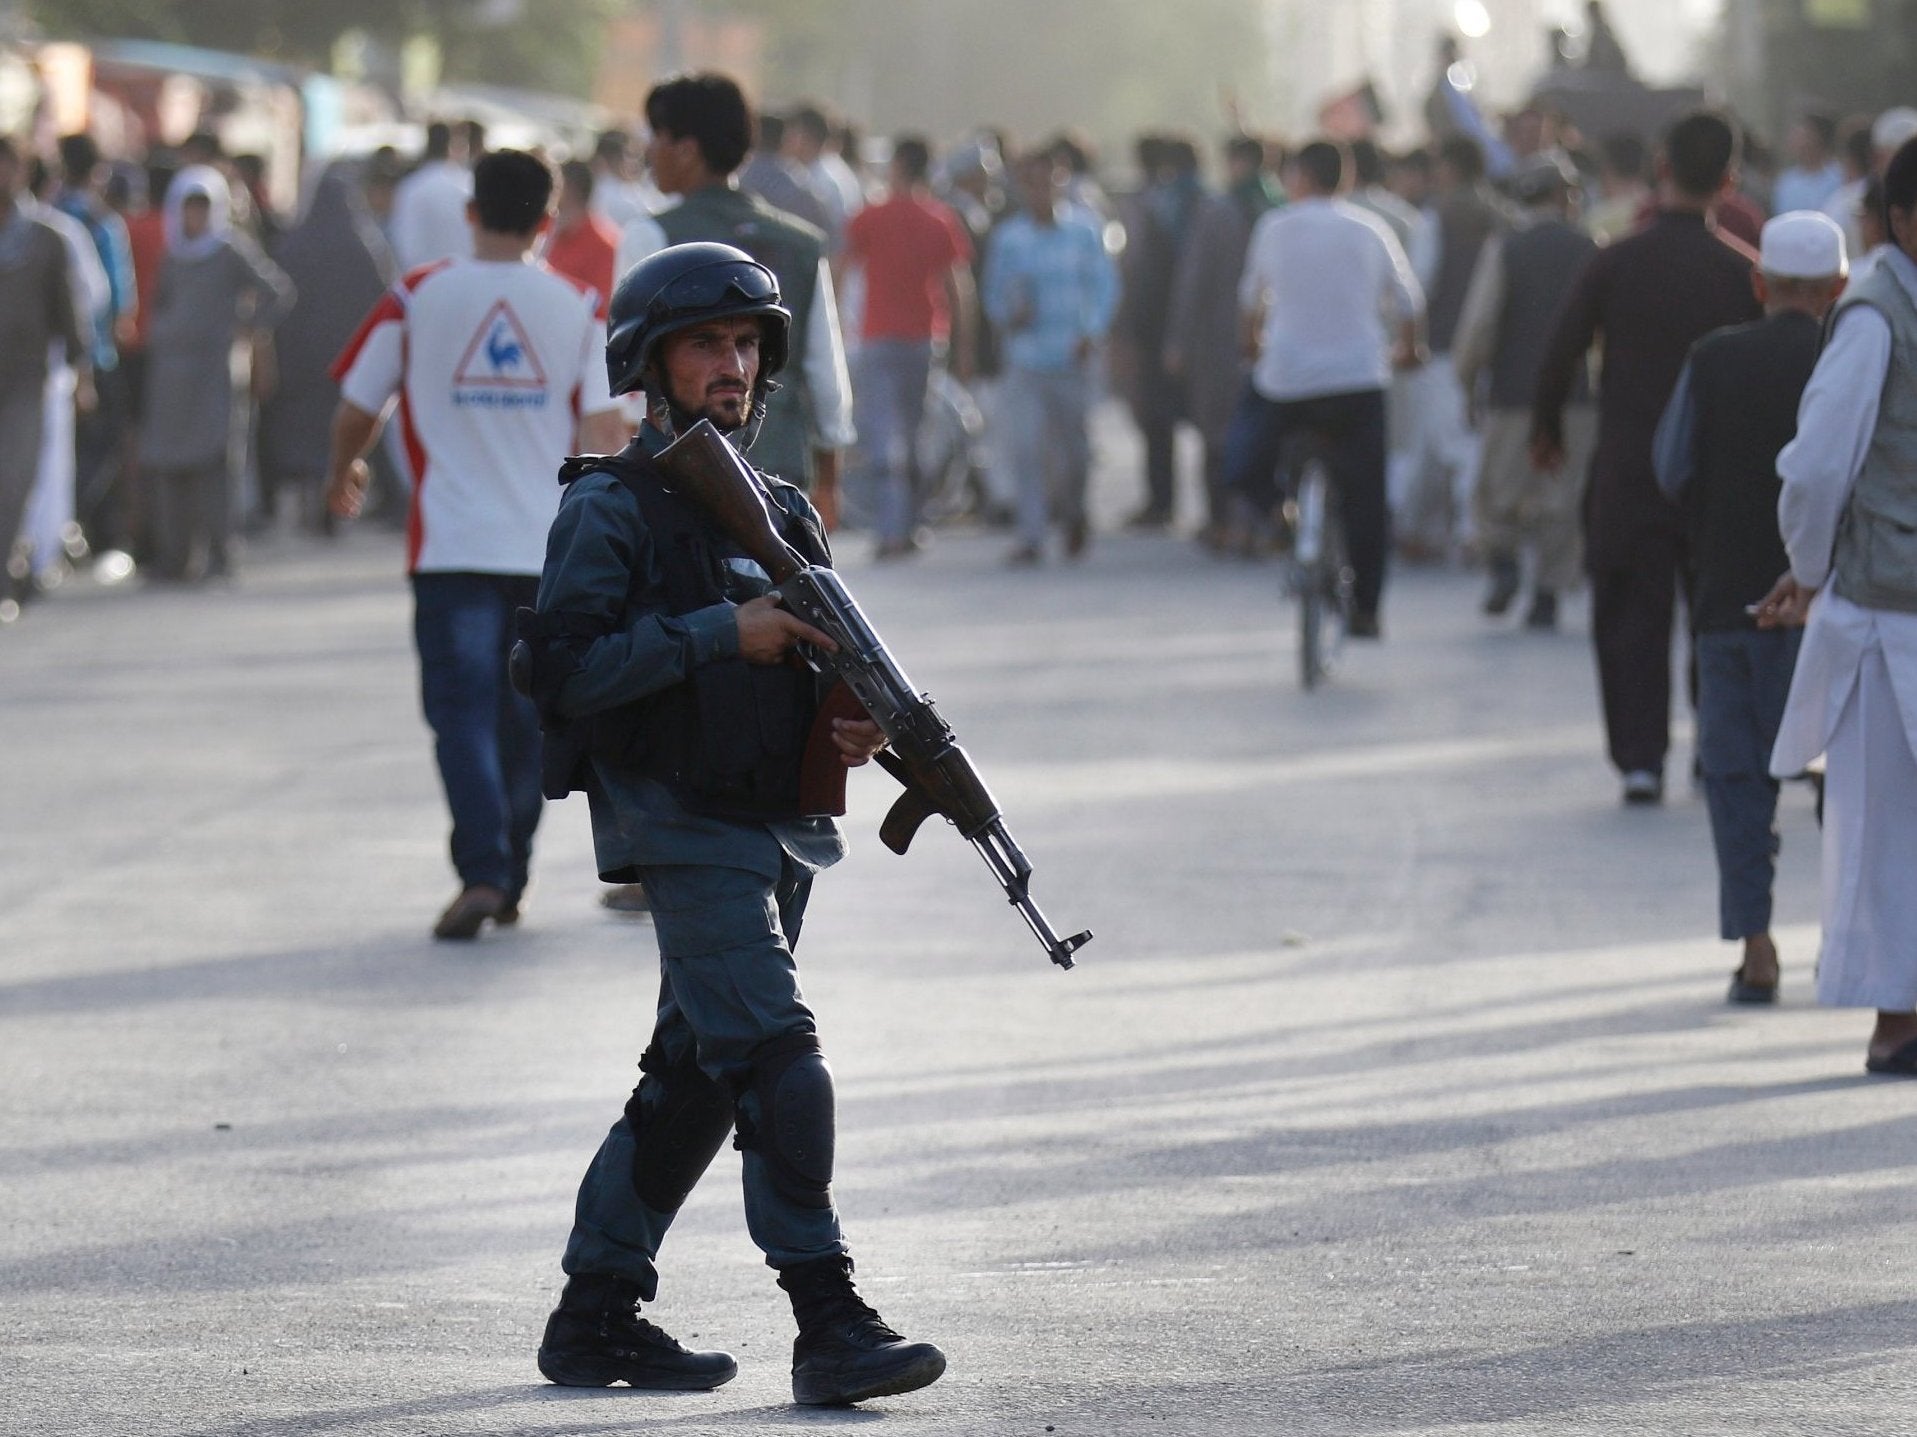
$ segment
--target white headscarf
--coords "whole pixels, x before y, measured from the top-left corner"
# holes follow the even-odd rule
[[[199,259],[219,249],[231,227],[231,193],[225,177],[214,167],[194,164],[179,171],[168,188],[164,203],[164,231],[169,254],[185,260]],[[194,195],[206,197],[210,207],[208,228],[198,237],[190,240],[183,235],[181,213],[185,200]]]

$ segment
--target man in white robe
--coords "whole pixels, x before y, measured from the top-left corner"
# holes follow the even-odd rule
[[[1807,628],[1770,768],[1778,778],[1800,774],[1820,753],[1827,756],[1823,876],[1823,943],[1817,982],[1820,1003],[1878,1010],[1865,1067],[1873,1072],[1917,1077],[1917,140],[1900,148],[1885,175],[1886,210],[1893,240],[1880,263],[1845,295],[1802,401],[1796,439],[1779,455],[1779,522],[1791,569],[1758,608],[1760,627],[1801,621]]]
[[[41,443],[35,479],[20,533],[31,547],[30,569],[33,580],[45,587],[58,582],[67,554],[65,540],[76,515],[76,402],[90,410],[95,402],[90,380],[83,394],[78,367],[88,356],[68,354],[64,341],[54,340],[49,350]],[[71,287],[93,333],[110,307],[112,289],[93,240],[83,224],[42,198],[32,207],[33,216],[57,230],[68,248]],[[53,187],[49,178],[43,188],[49,195]]]

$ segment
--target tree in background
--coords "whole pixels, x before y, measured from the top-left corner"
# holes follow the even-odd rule
[[[1179,126],[1209,137],[1233,127],[1221,95],[1245,95],[1255,123],[1271,85],[1261,7],[1246,0],[976,0],[404,0],[24,0],[24,10],[50,34],[65,38],[141,38],[189,43],[325,69],[340,35],[358,29],[390,45],[419,34],[438,41],[447,80],[519,85],[585,98],[591,94],[608,20],[640,8],[666,17],[723,14],[751,17],[766,30],[761,99],[773,104],[813,95],[837,105],[876,134],[918,127],[949,138],[983,123],[1006,126],[1021,139],[1035,139],[1068,124],[1087,130],[1111,153],[1142,128]]]
[[[357,29],[393,44],[415,35],[427,35],[439,42],[447,79],[523,86],[581,96],[588,94],[606,20],[627,6],[619,0],[25,0],[24,10],[52,36],[76,39],[148,39],[196,45],[325,69],[338,37]]]

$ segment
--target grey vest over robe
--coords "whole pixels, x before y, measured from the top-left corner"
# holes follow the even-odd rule
[[[1532,408],[1544,359],[1559,315],[1583,268],[1598,248],[1592,240],[1566,222],[1554,217],[1541,220],[1490,243],[1502,243],[1506,301],[1499,317],[1496,343],[1490,369],[1489,405],[1498,409]],[[1582,366],[1571,395],[1572,403],[1590,403],[1588,378]]]
[[[1881,397],[1877,424],[1860,474],[1838,526],[1832,565],[1832,586],[1841,596],[1862,607],[1917,613],[1917,307],[1888,260],[1879,264],[1843,298],[1831,317],[1833,325],[1845,310],[1856,304],[1868,305],[1887,319],[1892,335],[1891,359]]]
[[[1502,227],[1503,217],[1477,186],[1459,191],[1440,202],[1436,221],[1439,226],[1438,268],[1427,291],[1427,332],[1430,349],[1437,354],[1449,353],[1463,310],[1464,301],[1483,244],[1492,239]]]

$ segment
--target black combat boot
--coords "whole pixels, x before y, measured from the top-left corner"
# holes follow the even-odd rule
[[[659,1390],[706,1390],[720,1386],[737,1375],[737,1364],[729,1354],[717,1351],[691,1352],[662,1330],[637,1315],[639,1297],[636,1285],[621,1278],[581,1273],[570,1278],[548,1322],[538,1356],[539,1371],[550,1381],[559,1385],[601,1387],[622,1381],[636,1388]]]
[[[947,1363],[943,1352],[929,1343],[908,1343],[859,1297],[852,1280],[853,1264],[849,1256],[837,1255],[783,1268],[778,1282],[789,1294],[800,1331],[794,1343],[793,1400],[802,1405],[838,1405],[907,1392],[929,1385],[941,1376]]]

